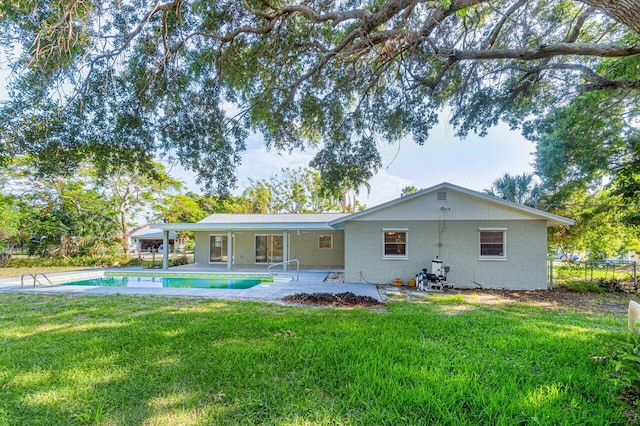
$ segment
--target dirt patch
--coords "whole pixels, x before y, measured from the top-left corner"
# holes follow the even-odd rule
[[[378,306],[389,300],[400,300],[423,299],[427,297],[434,297],[460,295],[465,303],[485,305],[497,305],[513,303],[520,303],[560,312],[601,312],[626,313],[629,300],[640,300],[640,295],[633,293],[606,293],[602,294],[594,293],[581,293],[569,291],[563,289],[545,290],[491,290],[469,289],[455,289],[442,292],[427,292],[417,291],[415,287],[383,285],[379,285],[378,290],[382,298],[383,303],[369,296],[356,296],[353,292],[337,293],[316,293],[310,294],[298,293],[284,297],[283,302],[312,306],[354,307],[359,306],[363,307]]]
[[[398,300],[398,294],[407,299],[423,298],[429,296],[437,297],[441,296],[462,295],[464,302],[475,304],[494,305],[513,303],[521,303],[546,309],[564,312],[609,312],[626,313],[629,300],[640,300],[640,296],[636,293],[583,293],[568,291],[563,289],[545,290],[491,290],[469,289],[455,289],[442,292],[421,292],[412,287],[398,287],[386,285],[382,285],[378,287],[384,301],[390,299]]]
[[[481,303],[488,304],[513,303],[517,302],[552,310],[578,312],[626,312],[629,299],[634,297],[629,294],[607,293],[603,294],[593,293],[581,293],[558,289],[552,290],[535,290],[531,291],[523,290],[457,290],[467,299]]]
[[[299,293],[287,296],[282,299],[286,302],[305,305],[320,306],[347,307],[354,307],[358,306],[362,307],[377,306],[381,304],[379,301],[369,296],[358,296],[351,292],[346,292],[344,293],[317,293],[309,294]]]

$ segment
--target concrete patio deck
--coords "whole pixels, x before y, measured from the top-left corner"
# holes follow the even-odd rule
[[[200,268],[172,268],[168,270],[151,270],[139,268],[120,268],[69,272],[47,275],[53,285],[43,285],[39,284],[33,287],[33,279],[25,279],[25,285],[21,288],[21,278],[13,278],[0,280],[0,292],[52,294],[99,295],[146,295],[176,297],[199,297],[221,299],[276,301],[281,299],[288,295],[299,293],[336,293],[351,292],[358,296],[368,296],[382,302],[377,286],[372,284],[323,282],[324,278],[334,270],[301,270],[299,281],[282,282],[278,281],[260,284],[248,289],[212,289],[190,288],[158,288],[114,287],[60,285],[58,284],[103,276],[104,272],[154,272],[170,274],[175,273],[197,273],[212,272],[230,274],[255,271],[213,271]]]

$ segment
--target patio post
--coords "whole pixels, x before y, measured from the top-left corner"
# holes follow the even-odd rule
[[[285,229],[285,231],[283,231],[283,262],[287,262],[289,260],[288,257],[288,233]],[[283,271],[287,271],[288,267],[287,263],[283,263]]]
[[[168,269],[169,265],[169,231],[165,229],[164,231],[163,229],[163,269]]]
[[[227,233],[227,270],[230,271],[232,270],[233,258],[233,247],[232,243],[233,231],[229,230]]]

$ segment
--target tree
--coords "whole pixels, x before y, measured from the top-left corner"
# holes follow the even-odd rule
[[[94,160],[99,168],[115,161],[144,172],[156,153],[174,152],[186,167],[197,171],[205,188],[225,192],[234,185],[234,167],[240,160],[247,129],[263,132],[267,146],[285,151],[312,146],[320,148],[313,164],[333,191],[358,188],[381,167],[377,144],[409,136],[420,144],[425,143],[442,107],[452,108],[451,122],[462,137],[472,130],[482,134],[501,119],[516,128],[532,116],[544,116],[552,106],[566,105],[584,92],[607,91],[637,103],[638,74],[617,72],[618,64],[627,64],[640,53],[640,0],[539,0],[341,1],[269,2],[261,0],[181,0],[158,2],[102,0],[42,0],[37,6],[25,1],[5,2],[0,8],[0,39],[11,49],[8,53],[17,76],[12,85],[12,100],[3,105],[0,161],[25,152],[39,158],[39,168],[64,167],[71,169],[85,159]],[[239,112],[230,112],[229,103],[237,106]]]
[[[312,169],[299,167],[298,169],[284,168],[277,174],[270,179],[270,185],[273,190],[274,198],[274,206],[276,211],[287,213],[314,213],[333,212],[341,210],[343,203],[341,199],[336,199],[327,194],[320,173]]]
[[[415,186],[407,186],[403,188],[402,187],[401,196],[402,197],[412,194],[419,191]]]
[[[4,174],[3,179],[11,183],[13,199],[20,201],[14,204],[18,219],[14,226],[18,231],[16,238],[20,243],[26,243],[32,237],[42,238],[40,243],[43,255],[46,246],[48,254],[70,255],[99,254],[112,249],[116,243],[117,228],[112,215],[113,211],[107,201],[91,186],[86,169],[82,168],[77,176],[72,177],[33,175],[30,170],[30,158],[20,157],[13,160],[10,173]]]
[[[93,166],[85,164],[79,168],[76,174],[71,176],[34,174],[31,169],[31,157],[20,157],[13,160],[9,179],[13,181],[14,191],[28,197],[33,207],[29,227],[35,235],[47,235],[49,241],[56,244],[64,238],[79,238],[81,246],[86,247],[84,251],[99,250],[101,245],[116,241],[127,255],[129,233],[147,225],[131,229],[134,219],[148,211],[157,211],[163,200],[171,191],[179,189],[181,184],[168,176],[160,164],[155,164],[155,169],[149,174],[139,175],[128,170],[122,166],[111,166],[108,174],[99,174]],[[152,216],[149,220],[159,220]]]
[[[113,220],[119,227],[121,244],[125,254],[129,255],[129,234],[148,225],[148,223],[132,228],[131,225],[134,218],[146,211],[159,211],[159,207],[172,192],[181,189],[181,184],[166,173],[163,165],[154,162],[154,168],[151,179],[148,174],[138,174],[120,165],[111,167],[108,174],[103,176],[95,176],[95,183],[98,189],[109,202],[116,214]],[[148,221],[157,221],[159,217],[150,217]]]
[[[576,219],[576,224],[570,227],[558,227],[550,230],[549,243],[565,253],[585,252],[588,260],[598,261],[611,257],[623,255],[630,250],[640,248],[640,229],[637,224],[628,222],[629,213],[635,211],[637,207],[626,204],[621,196],[611,189],[595,193],[584,189],[574,191],[569,195],[563,194],[562,203],[550,205],[552,212]]]
[[[541,193],[541,188],[535,183],[533,174],[524,173],[521,175],[512,176],[506,172],[502,177],[495,180],[491,188],[483,190],[486,194],[513,202],[537,208]]]
[[[269,182],[261,180],[255,181],[249,178],[249,186],[244,191],[242,195],[246,202],[245,211],[252,213],[273,213],[272,198],[272,194]]]
[[[179,194],[165,198],[161,204],[157,205],[160,217],[164,218],[168,223],[188,223],[197,222],[205,218],[208,214],[197,201],[198,194],[187,193],[189,194]]]
[[[312,169],[296,168],[298,169],[283,168],[280,172],[269,179],[257,180],[249,180],[249,186],[243,194],[247,204],[247,210],[256,213],[319,213],[335,211],[347,211],[347,204],[356,206],[355,196],[352,201],[344,199],[352,193],[345,191],[338,198],[331,197],[323,184],[320,173]]]
[[[2,225],[0,228],[0,245],[7,241],[18,242],[20,230],[20,222],[22,214],[17,197],[10,194],[0,194],[0,222]]]
[[[638,104],[620,96],[604,92],[583,94],[566,106],[553,109],[550,114],[534,121],[527,126],[525,133],[528,138],[536,143],[536,156],[535,165],[537,173],[543,178],[544,185],[557,191],[563,189],[570,193],[576,188],[590,187],[599,189],[607,182],[614,183],[618,191],[624,194],[626,199],[633,199],[640,195],[640,180],[637,176],[640,172],[640,129],[634,118],[637,114]],[[640,62],[635,69],[640,69]]]

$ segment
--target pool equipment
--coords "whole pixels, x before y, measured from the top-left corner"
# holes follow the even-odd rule
[[[422,269],[416,276],[417,289],[422,290],[438,290],[442,291],[445,288],[453,288],[453,284],[447,282],[446,274],[450,271],[450,266],[443,266],[443,262],[437,257],[431,261],[431,273],[428,272],[426,268]]]

